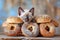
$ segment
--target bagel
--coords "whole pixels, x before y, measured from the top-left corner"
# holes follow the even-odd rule
[[[22,18],[16,17],[15,17],[11,16],[13,17],[8,17],[6,21],[2,24],[2,28],[3,27],[6,29],[4,30],[8,30],[5,28],[7,28],[11,26],[11,25],[15,26],[13,25],[18,25],[19,27],[19,29],[21,29],[23,22],[21,19]],[[22,35],[21,30],[20,30],[18,34],[18,35]],[[15,28],[15,27],[14,26],[14,28]],[[17,27],[16,26],[16,28],[17,28]]]
[[[40,24],[40,32],[42,36],[47,37],[51,37],[55,35],[55,26],[51,23],[47,23],[45,24]]]
[[[51,20],[51,24],[52,23],[56,26],[54,27],[58,27],[58,25],[59,25],[57,21],[53,20]]]
[[[46,23],[51,21],[51,20],[50,16],[46,15],[39,15],[41,16],[37,16],[35,19],[37,23]]]
[[[17,17],[8,17],[6,21],[8,23],[23,23],[23,20],[21,18]]]
[[[9,24],[8,26],[4,28],[4,33],[9,36],[18,36],[16,35],[20,32],[20,28],[19,25],[15,24]]]
[[[39,33],[39,29],[37,24],[35,23],[25,23],[22,25],[22,29],[21,29],[24,36],[34,37],[38,35]]]

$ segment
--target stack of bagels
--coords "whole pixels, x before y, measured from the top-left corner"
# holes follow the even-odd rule
[[[5,34],[9,36],[15,36],[22,35],[21,29],[23,22],[19,17],[8,17],[6,21],[4,22],[2,26],[3,26],[4,30],[4,34]]]
[[[27,37],[38,37],[38,36],[41,36],[41,35],[45,37],[51,37],[55,35],[55,28],[58,27],[58,23],[56,22],[56,20],[54,20],[48,15],[33,16],[32,20],[28,22],[25,22],[22,20],[22,18],[19,17],[15,17],[15,16],[9,17],[6,19],[6,21],[2,24],[2,26],[4,28],[4,34],[9,36],[27,36]],[[32,21],[33,20],[33,21]]]
[[[41,35],[45,37],[51,37],[55,35],[55,27],[58,27],[58,24],[55,20],[51,19],[51,17],[47,15],[43,15],[39,16],[37,18],[37,16],[33,19],[37,21],[35,22],[28,22],[30,23],[26,22],[25,23],[20,19],[22,18],[16,17],[8,17],[6,21],[4,22],[2,26],[3,26],[4,30],[4,33],[9,36],[22,36],[23,35],[24,36],[35,37],[39,35],[40,36]]]
[[[58,27],[58,23],[49,16],[47,15],[41,15],[35,18],[36,22],[39,26],[39,31],[42,36],[46,37],[50,37],[55,35],[55,28]]]

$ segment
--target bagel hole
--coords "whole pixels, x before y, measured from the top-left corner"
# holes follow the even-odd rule
[[[11,26],[10,30],[13,30],[14,28],[14,26]]]
[[[48,31],[50,30],[48,26],[47,25],[45,29]]]
[[[32,31],[34,29],[31,27],[29,27],[28,30]]]

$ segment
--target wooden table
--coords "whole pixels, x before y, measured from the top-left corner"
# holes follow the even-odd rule
[[[0,35],[0,40],[60,40],[60,36],[48,37],[26,37],[20,36],[16,37],[18,36],[13,37],[4,35]]]

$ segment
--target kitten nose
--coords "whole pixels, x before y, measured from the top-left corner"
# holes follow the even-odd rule
[[[29,21],[29,16],[27,14],[26,18],[26,22]]]

